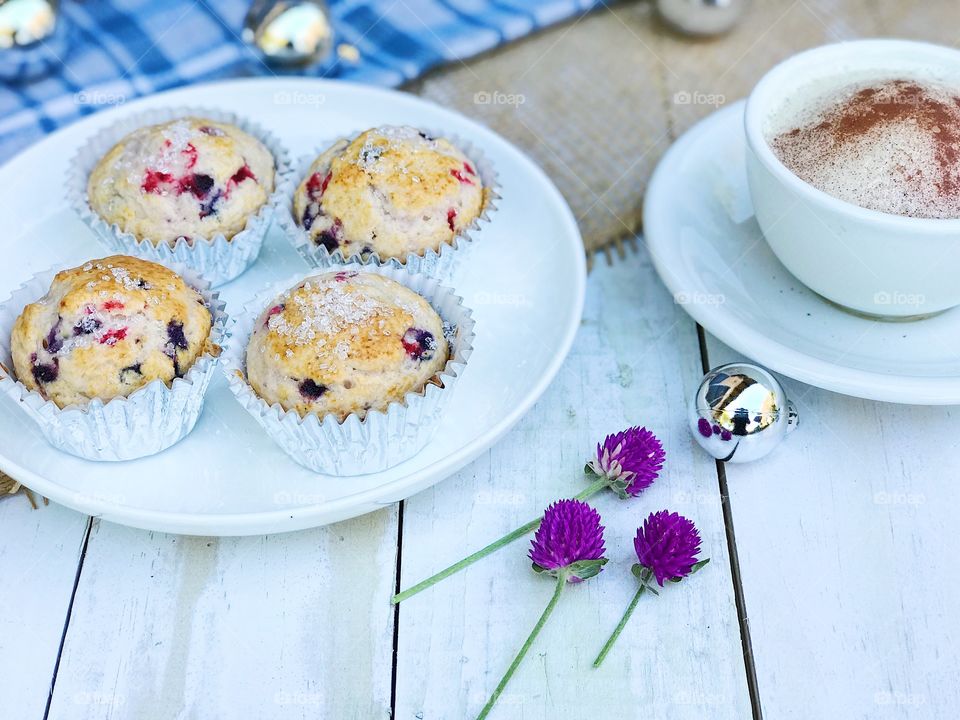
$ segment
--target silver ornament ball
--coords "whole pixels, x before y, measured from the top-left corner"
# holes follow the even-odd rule
[[[748,462],[768,455],[798,424],[799,418],[779,381],[764,368],[748,363],[730,363],[713,369],[703,377],[689,409],[689,425],[694,438],[710,455],[724,462]]]
[[[670,26],[683,33],[696,36],[710,36],[727,32],[736,24],[743,12],[745,0],[657,0],[656,5],[660,15]]]
[[[62,68],[68,49],[68,27],[59,16],[59,0],[0,0],[0,79],[7,81],[22,81],[31,80]]]
[[[333,56],[334,34],[329,9],[323,0],[254,0],[244,21],[243,40],[254,48],[265,62],[277,65],[300,66],[330,62]]]

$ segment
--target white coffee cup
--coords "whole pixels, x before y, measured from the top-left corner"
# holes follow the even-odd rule
[[[862,313],[896,319],[927,315],[960,305],[960,219],[925,219],[890,214],[863,208],[827,194],[799,178],[778,159],[767,141],[773,122],[782,120],[785,109],[813,91],[841,88],[861,78],[874,80],[909,79],[945,84],[960,89],[960,51],[927,43],[896,40],[859,40],[823,46],[794,55],[769,71],[757,84],[747,100],[745,115],[747,177],[756,217],[770,247],[787,269],[809,288],[837,304]]]

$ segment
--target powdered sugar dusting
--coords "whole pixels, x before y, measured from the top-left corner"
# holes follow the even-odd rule
[[[161,134],[167,142],[163,143],[156,160],[155,166],[159,171],[170,172],[176,166],[174,161],[180,156],[187,147],[194,132],[189,121],[185,119],[181,119],[168,124],[161,129]]]
[[[288,322],[285,312],[271,315],[266,322],[269,329],[298,346],[310,344],[321,345],[326,343],[325,338],[351,327],[357,327],[368,323],[379,316],[390,316],[395,310],[383,303],[346,284],[331,279],[318,281],[312,284],[308,281],[299,288],[280,297],[280,304],[294,303],[302,320],[295,325]],[[341,349],[339,344],[334,351],[343,358],[349,346]]]
[[[156,172],[174,175],[179,174],[183,171],[187,158],[186,150],[198,132],[192,119],[182,118],[157,126],[149,126],[137,129],[124,139],[125,145],[124,150],[117,162],[118,169],[125,174],[130,183],[139,186],[142,178],[143,169],[148,168]],[[158,149],[155,139],[158,135],[163,140]],[[109,182],[109,178],[104,178],[104,183]]]
[[[112,267],[111,272],[116,282],[123,285],[125,289],[130,290],[145,289],[149,289],[149,285],[141,279],[135,280],[131,277],[126,269],[117,267]]]
[[[385,172],[384,166],[378,162],[384,153],[390,150],[396,150],[406,147],[414,149],[428,150],[453,157],[458,157],[452,154],[436,139],[430,137],[416,128],[409,126],[394,126],[384,125],[368,131],[363,145],[358,153],[357,166],[367,172]],[[392,169],[406,174],[410,171],[406,166],[401,165]],[[412,176],[415,183],[420,181],[419,176]]]
[[[127,269],[110,264],[106,264],[98,263],[88,263],[81,268],[87,273],[95,271],[100,273],[99,279],[104,282],[108,282],[112,280],[121,285],[128,291],[143,290],[151,290],[150,284],[141,278],[136,278],[132,277]],[[91,281],[86,284],[87,289],[95,287],[95,282]],[[110,294],[105,291],[101,291],[99,295],[104,296]],[[171,285],[170,290],[176,289]]]

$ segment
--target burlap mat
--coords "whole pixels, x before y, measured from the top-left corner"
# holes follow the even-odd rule
[[[408,85],[405,89],[457,110],[491,127],[531,155],[559,187],[579,221],[588,257],[617,250],[622,253],[624,241],[632,241],[639,229],[643,192],[653,168],[670,143],[689,126],[724,104],[744,97],[763,73],[781,59],[814,45],[867,36],[896,36],[957,45],[956,28],[960,26],[960,3],[955,0],[758,0],[750,3],[737,27],[725,36],[700,41],[672,32],[658,20],[651,3],[633,0],[614,4],[469,61],[446,66]],[[0,472],[0,498],[20,485]]]
[[[8,476],[0,472],[0,496],[10,494],[17,492],[21,487],[18,483]]]
[[[6,497],[12,496],[18,493],[24,494],[33,508],[37,509],[38,506],[32,492],[18,483],[18,482],[1,472],[0,473],[0,500]],[[49,502],[45,497],[43,501],[45,505]]]
[[[662,106],[661,77],[648,50],[636,38],[637,27],[650,23],[652,9],[644,3],[591,13],[471,61],[447,66],[411,84],[407,89],[488,125],[532,156],[558,186],[578,219],[588,254],[631,236],[639,229],[643,185],[670,139]],[[655,113],[646,109],[657,105]]]

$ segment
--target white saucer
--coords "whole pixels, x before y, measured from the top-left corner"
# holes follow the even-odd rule
[[[803,286],[779,262],[768,247],[755,220],[749,194],[744,163],[743,101],[712,114],[684,134],[661,159],[647,190],[644,211],[645,240],[660,276],[675,298],[696,321],[727,345],[776,371],[818,387],[863,398],[910,404],[960,404],[960,307],[930,318],[908,322],[889,322],[859,317],[838,308]]]
[[[164,93],[97,114],[49,136],[0,168],[0,211],[5,231],[0,237],[0,299],[32,275],[53,265],[70,267],[110,253],[62,201],[66,164],[87,137],[119,116],[152,107],[191,105],[225,109],[253,119],[276,134],[295,157],[314,150],[318,142],[363,127],[395,123],[443,129],[479,146],[499,172],[502,200],[481,232],[456,289],[475,314],[475,349],[434,440],[413,458],[387,471],[359,477],[339,478],[313,474],[288,457],[233,398],[220,372],[211,384],[202,417],[189,437],[156,456],[125,463],[95,463],[64,454],[48,445],[33,422],[7,398],[0,399],[0,468],[46,497],[89,514],[148,529],[203,535],[236,535],[288,531],[321,525],[370,511],[398,501],[450,475],[486,450],[529,410],[559,370],[580,323],[585,289],[585,256],[576,222],[556,188],[536,165],[501,137],[464,117],[407,94],[330,81],[273,78],[215,83]],[[256,265],[219,290],[231,313],[268,285],[310,270],[274,225]]]

